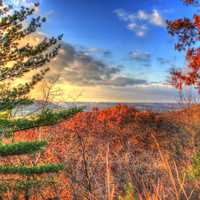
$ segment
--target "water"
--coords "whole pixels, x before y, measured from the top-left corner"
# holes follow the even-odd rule
[[[58,110],[67,109],[75,107],[84,107],[84,111],[90,111],[95,107],[101,109],[109,108],[115,106],[120,103],[110,103],[82,102],[70,103],[72,102],[67,102],[63,103],[48,103],[47,109],[48,108],[52,110]],[[183,108],[184,107],[179,104],[175,103],[122,103],[120,104],[124,104],[130,107],[133,107],[141,111],[148,110],[156,112],[162,112],[175,110]],[[39,101],[33,104],[24,106],[20,106],[13,110],[13,115],[18,116],[25,116],[29,115],[36,114],[40,113],[43,107],[44,103]]]
[[[179,109],[181,108],[180,104],[172,103],[120,103],[126,105],[130,107],[133,107],[139,110],[148,110],[156,112],[162,112]],[[119,103],[92,103],[88,102],[90,103],[79,103],[75,104],[78,106],[82,106],[86,107],[85,111],[90,111],[95,107],[101,109],[109,108],[115,106],[119,104]],[[73,106],[73,104],[69,103],[65,103],[64,106],[69,107]]]

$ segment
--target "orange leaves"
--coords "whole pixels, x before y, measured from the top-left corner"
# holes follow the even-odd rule
[[[98,121],[103,122],[109,121],[111,122],[115,122],[119,124],[122,124],[131,119],[131,115],[132,111],[136,111],[135,110],[131,110],[131,109],[124,105],[120,105],[121,104],[117,105],[117,106],[110,109],[105,110],[98,113],[97,118]]]
[[[136,110],[125,105],[118,105],[112,108],[108,108],[103,110],[94,109],[90,112],[84,112],[76,114],[74,117],[59,124],[52,126],[45,127],[22,131],[15,133],[14,138],[15,141],[30,141],[34,140],[43,139],[48,140],[48,145],[44,153],[41,154],[42,157],[50,162],[62,162],[65,158],[68,152],[67,147],[69,143],[77,133],[82,137],[95,137],[103,139],[107,139],[112,140],[113,145],[116,146],[120,138],[127,137],[131,137],[130,141],[134,141],[134,143],[139,143],[138,139],[141,135],[146,134],[144,130],[146,126],[150,133],[150,129],[156,127],[161,121],[156,118],[157,115],[151,112],[146,111],[140,112]]]
[[[182,90],[184,85],[189,86],[193,86],[199,89],[199,79],[200,61],[200,48],[196,48],[198,49],[190,49],[187,51],[187,55],[186,57],[188,61],[188,68],[186,73],[184,73],[180,70],[172,70],[171,73],[171,81],[172,85],[176,87],[178,90]]]
[[[198,90],[199,93],[200,91],[199,77],[200,63],[200,48],[197,46],[200,39],[200,16],[198,15],[194,15],[193,19],[191,20],[187,18],[179,19],[173,21],[169,21],[167,22],[168,26],[168,31],[170,35],[178,37],[178,41],[175,45],[176,50],[180,51],[182,50],[186,51],[187,68],[184,73],[180,70],[172,70],[171,73],[171,81],[172,85],[176,87],[178,90],[182,90],[184,86],[192,86]],[[195,0],[184,0],[185,3],[190,4],[196,4],[199,2]]]
[[[103,181],[102,174],[104,177],[104,164],[102,164],[104,160],[104,153],[105,147],[109,142],[110,150],[110,156],[112,156],[113,163],[111,165],[114,172],[116,160],[121,158],[122,154],[126,153],[126,151],[132,151],[134,155],[144,152],[144,150],[155,152],[156,149],[153,145],[153,140],[151,136],[153,134],[159,139],[159,143],[164,146],[164,143],[171,138],[167,129],[165,133],[157,128],[164,124],[160,115],[148,111],[140,112],[125,105],[118,105],[114,107],[101,110],[95,108],[90,112],[84,112],[76,114],[74,117],[59,124],[52,126],[38,128],[30,130],[17,132],[14,136],[14,141],[26,141],[42,139],[48,140],[48,145],[44,152],[35,156],[38,162],[45,161],[56,163],[65,162],[65,171],[59,175],[58,180],[62,183],[58,189],[61,199],[69,199],[71,190],[69,189],[71,185],[78,191],[83,189],[74,180],[84,181],[83,176],[81,154],[82,150],[77,135],[84,141],[84,148],[87,153],[87,158],[90,159],[89,166],[94,168],[93,173],[96,173],[100,176],[94,176]],[[50,189],[42,191],[45,194],[50,194],[54,195]],[[118,176],[118,171],[116,171],[116,176]],[[170,134],[173,129],[170,128]],[[27,162],[31,162],[31,160],[27,160]],[[122,163],[121,167],[126,163]],[[26,159],[31,159],[27,157]]]
[[[114,142],[114,138],[118,138],[130,135],[134,137],[138,134],[142,134],[142,131],[139,131],[141,125],[144,126],[151,126],[152,124],[156,127],[160,120],[156,121],[156,115],[153,113],[148,111],[140,112],[136,110],[125,105],[117,105],[117,106],[103,110],[96,109],[91,112],[87,112],[79,113],[65,124],[65,128],[71,130],[69,131],[73,133],[77,133],[82,136],[86,136],[88,135],[97,137],[102,138],[111,138]]]
[[[147,111],[142,111],[144,112],[137,112],[135,116],[135,118],[138,122],[139,121],[143,123],[146,123],[155,122],[155,118],[156,120],[155,115],[155,114],[151,112]]]
[[[194,4],[198,4],[198,0],[183,0],[184,2],[185,3],[189,5]]]
[[[194,15],[194,24],[198,30],[198,34],[200,34],[200,16],[196,15]],[[198,38],[199,40],[199,37]]]
[[[117,105],[117,106],[103,110],[93,109],[93,111],[91,112],[86,112],[77,114],[76,116],[69,121],[69,123],[66,123],[66,127],[72,131],[79,131],[81,135],[82,131],[89,132],[107,132],[111,130],[108,129],[118,128],[119,128],[123,127],[126,123],[130,123],[134,119],[134,115],[136,111],[135,109],[128,108],[127,106],[123,105]],[[105,129],[107,129],[109,130],[105,130]]]
[[[181,72],[177,70],[173,69],[172,69],[170,73],[171,75],[171,83],[176,89],[181,90],[183,89],[182,76]]]

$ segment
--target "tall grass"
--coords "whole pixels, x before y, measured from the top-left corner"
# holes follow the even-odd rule
[[[193,193],[195,190],[195,186],[193,189],[187,190],[188,185],[187,178],[187,173],[185,172],[181,173],[179,170],[175,161],[174,162],[173,160],[171,165],[168,159],[162,151],[158,142],[157,141],[155,136],[152,136],[154,139],[156,145],[159,152],[160,158],[165,172],[168,179],[169,186],[170,191],[172,195],[171,195],[170,199],[175,200],[184,200],[182,199],[188,200],[193,199],[195,198],[192,198]],[[153,191],[151,191],[146,187],[144,183],[143,184],[142,193],[138,193],[134,190],[134,186],[129,183],[129,184],[126,190],[126,193],[123,197],[119,196],[119,200],[165,200],[170,198],[166,197],[169,195],[167,194],[166,193],[166,185],[159,181],[157,181],[159,182],[151,187],[153,187]]]

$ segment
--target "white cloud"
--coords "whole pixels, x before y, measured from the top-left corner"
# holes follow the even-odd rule
[[[142,37],[146,34],[145,33],[144,31],[138,31],[136,34],[137,36]]]
[[[101,87],[101,92],[99,92],[98,96],[101,102],[100,96],[101,96],[103,101],[108,100],[112,102],[114,101],[123,102],[155,102],[176,102],[178,99],[178,94],[176,89],[171,86],[167,84],[159,83],[151,83],[147,84],[142,84],[130,86],[122,87],[111,87],[105,86],[107,87]]]
[[[166,23],[164,19],[163,19],[158,11],[159,10],[154,9],[151,15],[149,17],[151,18],[149,18],[151,23],[158,26],[165,27],[166,25]]]
[[[7,4],[10,4],[17,7],[20,6],[28,6],[33,5],[33,1],[31,0],[4,0],[3,2]]]
[[[47,75],[47,79],[51,79],[57,76],[61,76],[62,80],[70,85],[83,87],[94,86],[102,86],[119,87],[133,85],[145,84],[148,82],[143,79],[133,77],[129,77],[123,76],[122,68],[120,65],[116,65],[108,64],[104,62],[100,59],[98,59],[89,54],[87,54],[83,51],[79,51],[73,46],[67,43],[63,43],[58,56],[54,59],[52,61],[48,66],[50,67],[50,71]],[[28,42],[33,45],[37,44],[46,36],[41,33],[37,33],[26,38],[26,42]],[[106,51],[98,48],[89,48],[86,50],[92,53],[101,52],[108,54]]]
[[[144,12],[146,11],[140,10],[139,10],[137,14],[137,18],[143,20],[147,20],[148,18],[148,14],[146,13]]]
[[[145,101],[148,102],[168,102],[175,101],[177,94],[175,89],[171,85],[162,83],[150,83],[143,79],[139,77],[132,77],[123,75],[123,71],[117,66],[109,65],[101,61],[97,60],[91,56],[86,55],[77,51],[75,47],[69,44],[64,44],[58,55],[49,65],[50,69],[51,69],[47,76],[50,79],[54,78],[58,75],[60,75],[62,79],[59,83],[61,88],[66,88],[66,93],[76,93],[83,90],[82,96],[77,100],[84,101],[113,101],[123,102],[127,101],[134,102],[132,101],[139,102]],[[151,58],[151,54],[137,51],[132,51],[132,58],[147,61]],[[29,36],[26,41],[33,45],[38,43],[45,35],[41,33],[37,33],[37,34]],[[92,51],[97,51],[97,49],[91,48]],[[71,92],[69,91],[69,88],[72,88]],[[67,100],[68,96],[64,96]]]
[[[147,52],[132,51],[128,53],[130,54],[129,55],[130,59],[137,61],[148,62],[151,60],[151,54]]]
[[[155,88],[159,89],[157,88],[162,89],[175,89],[172,85],[168,83],[156,82],[150,82],[152,83],[140,85],[140,87],[147,88],[152,88],[157,89]]]
[[[122,9],[118,9],[113,12],[121,19],[121,20],[127,23],[127,29],[135,33],[137,36],[142,37],[146,34],[149,28],[149,25],[151,25],[159,27],[164,27],[166,26],[166,22],[165,21],[158,10],[157,9],[153,9],[151,12],[147,12],[143,10],[139,10],[135,13],[129,13],[126,11]]]
[[[129,24],[128,23],[127,28],[130,30],[135,30],[133,29],[137,28],[137,24],[134,22]]]
[[[153,9],[151,13],[148,13],[143,10],[139,10],[135,18],[136,19],[143,21],[145,21],[152,24],[156,26],[164,27],[166,25],[165,21],[162,17],[158,10],[157,9]]]
[[[128,21],[129,19],[129,14],[124,10],[122,9],[118,9],[113,12],[121,19],[125,21]]]
[[[123,74],[121,66],[117,65],[109,64],[105,62],[90,55],[86,55],[84,51],[78,51],[73,45],[63,42],[61,48],[57,57],[52,60],[48,65],[50,67],[50,71],[47,75],[47,79],[53,79],[54,77],[61,76],[62,80],[70,85],[83,87],[92,86],[104,86],[117,87],[130,86],[142,84],[146,84],[148,82],[143,79],[132,77],[128,77],[121,75]],[[26,37],[26,41],[21,41],[20,43],[23,47],[26,42],[34,46],[44,39],[45,35],[42,33],[36,33]],[[102,49],[96,48],[87,48],[92,52],[98,52]]]
[[[105,57],[110,57],[112,54],[109,50],[101,48],[93,47],[89,48],[81,47],[76,50],[80,50],[80,52],[84,53],[84,54],[89,56],[90,55],[101,55]]]
[[[135,32],[136,35],[140,37],[143,37],[148,29],[149,28],[145,25],[139,25],[134,22],[131,23],[130,22],[127,26],[127,29],[132,31]]]
[[[72,85],[81,86],[112,86],[119,87],[131,85],[135,85],[144,84],[148,81],[141,79],[137,79],[133,77],[129,78],[121,75],[122,73],[120,66],[108,64],[91,56],[92,55],[87,55],[83,52],[78,52],[71,44],[64,43],[61,52],[57,57],[55,61],[51,63],[52,69],[49,75],[51,76],[55,76],[55,74],[61,74],[65,81]],[[94,52],[98,51],[98,48],[91,48],[91,51]]]

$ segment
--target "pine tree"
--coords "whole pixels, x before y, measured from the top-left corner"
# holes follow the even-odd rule
[[[8,109],[12,109],[18,105],[24,103],[28,100],[27,96],[37,83],[41,81],[49,70],[47,64],[57,55],[60,48],[60,40],[62,40],[62,36],[49,38],[45,38],[38,44],[34,46],[28,43],[21,47],[20,46],[20,41],[33,33],[37,32],[37,31],[46,20],[44,17],[33,17],[36,9],[39,5],[37,2],[33,7],[22,7],[18,10],[13,9],[11,6],[2,5],[0,8],[0,82],[4,89],[0,93],[0,111]],[[13,194],[12,199],[18,199],[18,195],[22,193],[26,200],[30,199],[30,191],[34,186],[39,188],[50,182],[43,179],[44,175],[51,173],[57,173],[63,169],[63,164],[53,164],[51,163],[38,166],[36,162],[32,162],[27,166],[24,164],[21,165],[13,163],[3,164],[0,162],[0,174],[6,177],[15,177],[1,180],[0,189],[1,199],[3,199],[5,193],[10,192]],[[1,160],[8,158],[19,157],[23,155],[32,156],[38,152],[43,151],[48,142],[45,141],[34,141],[30,142],[20,142],[16,143],[14,142],[7,144],[0,143],[0,154]],[[32,79],[28,82],[13,86],[16,79],[21,78],[32,71],[33,73]]]

